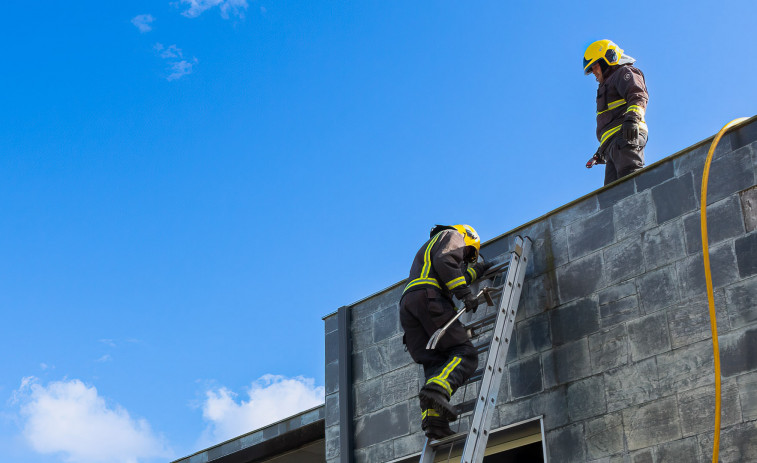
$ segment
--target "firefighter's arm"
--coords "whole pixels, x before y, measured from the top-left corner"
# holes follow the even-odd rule
[[[491,269],[492,264],[487,262],[482,261],[468,267],[465,273],[467,283],[469,284],[475,281],[479,277],[485,273],[490,267]]]
[[[448,288],[460,301],[464,300],[466,296],[471,294],[470,288],[468,287],[470,275],[462,271],[464,259],[464,249],[465,245],[463,236],[452,229],[444,232],[432,249],[431,256],[433,266],[439,276],[440,283]]]
[[[644,120],[648,101],[648,95],[643,74],[637,69],[630,66],[625,66],[618,70],[622,73],[617,80],[617,90],[623,97],[626,101],[625,121],[630,121],[639,122]]]

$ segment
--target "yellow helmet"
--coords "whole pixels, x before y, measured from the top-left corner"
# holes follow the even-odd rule
[[[474,256],[471,256],[470,262],[477,262],[480,249],[480,239],[477,233],[473,227],[464,224],[451,226],[456,230],[463,235],[464,239],[465,245],[473,247],[475,250]]]
[[[617,65],[620,61],[623,51],[614,42],[605,39],[596,41],[589,45],[584,53],[583,62],[584,73],[587,75],[591,73],[591,66],[600,60],[604,60],[609,66]]]

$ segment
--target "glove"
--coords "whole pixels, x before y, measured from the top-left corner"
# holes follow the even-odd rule
[[[494,266],[494,263],[492,262],[483,261],[482,264],[481,273],[482,275],[486,273],[490,268]]]
[[[599,164],[605,164],[606,162],[602,156],[598,152],[593,155],[593,157],[589,159],[586,164],[586,168],[592,168],[594,165]]]
[[[639,126],[637,122],[631,119],[625,120],[622,124],[622,135],[625,140],[630,144],[636,144],[639,136]]]
[[[476,297],[469,293],[469,294],[464,297],[464,300],[465,310],[471,312],[471,313],[475,313],[478,307],[478,301]]]

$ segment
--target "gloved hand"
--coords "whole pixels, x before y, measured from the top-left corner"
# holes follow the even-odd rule
[[[632,144],[636,144],[639,136],[639,126],[637,122],[631,119],[627,119],[622,124],[622,135],[626,142]]]
[[[481,275],[485,274],[490,268],[494,266],[494,264],[493,262],[485,261],[480,265],[482,265],[481,270]]]
[[[593,157],[589,159],[586,164],[586,168],[592,168],[594,165],[599,164],[604,164],[606,163],[603,157],[598,152],[593,155]]]
[[[464,297],[464,300],[465,310],[472,313],[475,313],[478,307],[478,301],[476,297],[472,294],[469,294]]]

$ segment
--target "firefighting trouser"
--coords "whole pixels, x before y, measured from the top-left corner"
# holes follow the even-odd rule
[[[462,323],[457,320],[446,332],[434,350],[427,350],[426,345],[431,335],[449,321],[457,313],[450,299],[433,289],[423,288],[405,293],[400,302],[400,321],[405,332],[404,341],[408,351],[415,362],[423,365],[425,378],[425,387],[445,392],[448,398],[473,374],[478,364],[478,356]],[[426,416],[429,412],[427,404],[421,403],[422,416]]]
[[[632,144],[625,140],[620,132],[614,135],[611,139],[606,141],[601,153],[606,161],[604,185],[611,183],[616,180],[626,176],[643,168],[644,166],[644,149],[647,142],[647,132],[640,130],[638,139]]]

